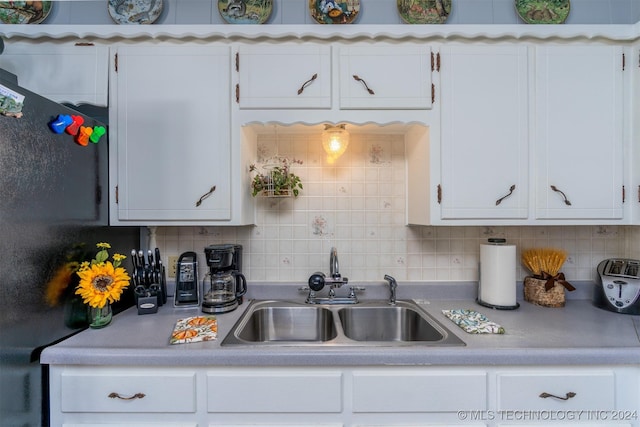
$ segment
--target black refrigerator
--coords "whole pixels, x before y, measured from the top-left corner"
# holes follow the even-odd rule
[[[0,120],[0,421],[3,427],[48,426],[48,369],[39,363],[39,355],[44,348],[80,331],[85,325],[69,321],[69,307],[60,293],[58,300],[51,298],[51,284],[56,272],[74,250],[85,247],[88,252],[94,250],[96,242],[109,242],[112,246],[110,253],[126,254],[139,245],[139,229],[134,227],[108,227],[108,115],[107,110],[88,106],[65,106],[40,96],[18,85],[19,77],[0,69]],[[80,144],[75,136],[65,131],[58,133],[59,116],[82,117],[83,126],[93,128],[103,126],[107,131],[96,143]],[[133,304],[134,298],[130,291],[113,307],[116,313]],[[132,271],[127,257],[124,267]]]

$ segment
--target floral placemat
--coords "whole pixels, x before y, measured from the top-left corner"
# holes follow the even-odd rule
[[[488,320],[486,316],[474,310],[462,309],[455,309],[453,310],[442,310],[443,314],[466,332],[473,334],[505,334],[505,329],[497,323]]]
[[[217,337],[217,320],[215,316],[196,316],[178,320],[172,333],[170,340],[170,344],[179,344],[215,340]]]

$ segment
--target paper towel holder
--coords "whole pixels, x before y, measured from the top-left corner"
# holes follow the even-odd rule
[[[520,305],[515,299],[515,294],[513,304],[505,305],[491,303],[482,300],[481,296],[483,295],[482,286],[483,288],[482,277],[482,272],[480,271],[482,267],[480,262],[479,267],[479,274],[480,278],[478,292],[478,297],[475,299],[478,304],[488,308],[499,310],[514,310],[520,307]],[[501,246],[506,243],[506,239],[502,238],[488,238],[488,245],[492,245]],[[514,282],[513,284],[515,293],[515,277],[514,278]]]

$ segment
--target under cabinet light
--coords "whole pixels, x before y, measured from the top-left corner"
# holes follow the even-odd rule
[[[346,130],[346,124],[341,124],[336,126],[329,125],[325,125],[325,128],[322,134],[322,141],[323,147],[327,155],[327,159],[328,163],[332,163],[342,155],[346,150],[349,144],[349,134]]]

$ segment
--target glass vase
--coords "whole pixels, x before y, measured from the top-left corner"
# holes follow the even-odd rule
[[[89,324],[90,328],[97,329],[103,328],[109,325],[112,319],[112,309],[110,304],[106,303],[104,307],[101,308],[89,307]]]
[[[82,328],[87,326],[89,318],[88,319],[89,314],[87,307],[83,301],[82,297],[75,295],[71,295],[65,299],[64,308],[64,322],[67,327],[74,329]]]

